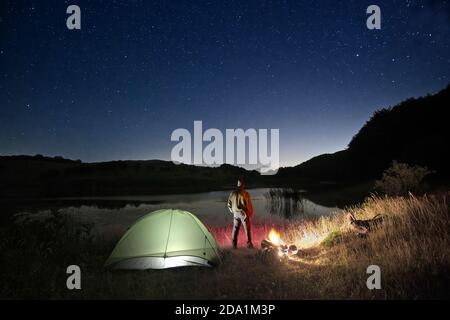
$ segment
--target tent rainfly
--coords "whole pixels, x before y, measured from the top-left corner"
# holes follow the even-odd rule
[[[205,226],[195,215],[186,211],[170,209],[165,209],[152,212],[138,219],[128,230],[119,241],[106,262],[105,267],[116,269],[142,270],[149,269],[162,269],[183,266],[212,266],[220,262],[215,239]]]

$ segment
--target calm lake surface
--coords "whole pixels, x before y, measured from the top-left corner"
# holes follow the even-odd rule
[[[223,226],[232,223],[231,215],[226,206],[227,199],[230,191],[216,191],[207,193],[140,196],[126,196],[78,198],[66,198],[58,200],[58,205],[51,209],[57,209],[60,213],[72,215],[81,222],[92,224],[94,230],[104,235],[121,233],[141,216],[153,211],[166,208],[182,209],[193,213],[208,226],[212,227]],[[327,207],[316,204],[303,196],[292,198],[288,197],[275,200],[269,196],[270,189],[263,188],[246,190],[251,194],[254,210],[253,223],[271,223],[275,224],[294,219],[301,219],[305,217],[328,215],[341,210],[334,207]],[[31,213],[26,211],[20,213],[20,215],[31,215],[35,216],[48,215],[50,208]],[[47,201],[51,205],[52,199]],[[69,203],[64,206],[64,202]],[[109,205],[100,205],[105,203]]]

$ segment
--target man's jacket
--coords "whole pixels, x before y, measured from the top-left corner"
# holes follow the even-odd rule
[[[236,190],[236,191],[231,192],[230,196],[229,196],[227,205],[230,212],[234,214],[236,213],[240,213],[244,214],[248,217],[251,218],[253,211],[252,203],[248,192]]]

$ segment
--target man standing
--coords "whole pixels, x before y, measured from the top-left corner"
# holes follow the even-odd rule
[[[229,196],[227,205],[229,210],[233,215],[232,245],[235,249],[237,246],[237,239],[239,231],[241,224],[243,225],[247,240],[247,248],[253,248],[251,237],[251,225],[250,220],[253,213],[253,209],[249,193],[245,191],[245,184],[243,179],[239,179],[237,183],[237,190],[233,191]]]

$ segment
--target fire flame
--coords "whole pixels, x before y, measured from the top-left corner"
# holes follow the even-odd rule
[[[281,245],[282,243],[282,242],[280,238],[280,233],[279,233],[274,229],[272,228],[269,233],[268,238],[269,241],[275,245]]]

